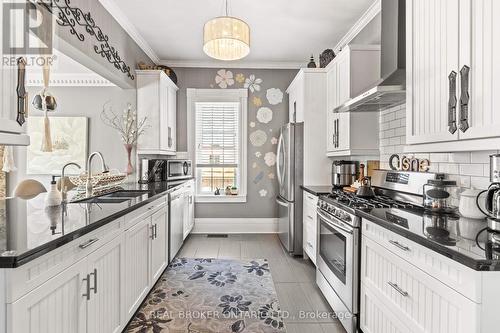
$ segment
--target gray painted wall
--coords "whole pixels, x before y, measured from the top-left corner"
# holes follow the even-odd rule
[[[271,161],[272,155],[276,150],[276,144],[272,138],[278,138],[279,128],[288,121],[288,98],[285,91],[296,74],[297,70],[231,69],[227,69],[232,75],[234,83],[226,88],[243,88],[246,79],[253,75],[262,80],[259,91],[249,91],[248,110],[248,198],[246,203],[222,203],[218,204],[196,203],[196,218],[272,218],[277,216],[277,207],[275,201],[277,189],[277,183],[275,179],[275,166]],[[186,88],[207,88],[222,89],[216,82],[216,77],[220,68],[175,68],[178,80],[177,135],[178,151],[187,151],[187,125]],[[283,101],[275,105],[271,105],[266,95],[269,88],[279,88],[283,94]],[[272,120],[267,123],[263,123],[257,119],[257,112],[262,107],[267,107],[271,109],[273,114]],[[250,138],[254,132],[260,130],[266,134],[266,141],[262,146],[256,147],[251,143]],[[258,102],[259,98],[262,103],[260,107]]]
[[[100,119],[100,114],[103,104],[109,101],[109,104],[116,113],[120,113],[126,106],[127,102],[131,103],[135,109],[136,101],[136,89],[131,89],[125,90],[118,87],[51,87],[52,94],[57,97],[58,108],[57,113],[50,116],[83,116],[88,117],[88,149],[89,153],[96,151],[102,152],[105,158],[107,165],[112,169],[125,170],[126,162],[126,152],[121,141],[119,134],[114,130],[104,125]],[[14,147],[14,152],[18,171],[9,173],[8,182],[13,185],[9,188],[11,191],[17,182],[25,178],[33,178],[39,180],[48,188],[50,185],[50,176],[46,175],[26,175],[26,147]],[[31,97],[41,89],[38,87],[29,87],[28,92]],[[35,110],[31,107],[30,112],[30,116],[43,116],[43,112]],[[99,165],[98,161],[94,161],[94,170],[98,170]],[[71,168],[67,172],[75,173],[75,169]],[[134,175],[129,179],[135,179]],[[85,169],[84,164],[81,168]],[[135,159],[131,162],[135,163]]]
[[[85,32],[85,27],[77,26],[76,30],[85,36],[83,43],[70,33],[69,27],[62,27],[56,24],[56,34],[59,38],[55,41],[56,43],[55,47],[76,60],[117,85],[124,88],[135,88],[135,80],[131,80],[128,76],[117,69],[102,56],[94,52],[94,45],[98,45],[97,39]],[[116,49],[120,56],[131,69],[132,74],[134,74],[137,63],[141,61],[151,64],[151,60],[111,15],[101,4],[98,0],[80,0],[69,3],[79,8],[85,13],[90,12],[97,26],[99,26],[104,34],[109,35],[109,44]]]

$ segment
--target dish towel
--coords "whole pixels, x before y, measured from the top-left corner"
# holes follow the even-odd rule
[[[14,160],[13,147],[11,146],[5,146],[3,157],[3,164],[2,171],[7,173],[9,172],[16,171],[17,169],[15,165]]]

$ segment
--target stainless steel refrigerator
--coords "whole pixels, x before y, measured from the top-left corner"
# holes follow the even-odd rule
[[[290,254],[297,255],[302,255],[302,191],[300,187],[303,181],[303,136],[304,128],[303,123],[289,123],[281,127],[277,150],[277,175],[279,187],[279,194],[276,199],[278,204],[278,215],[279,219],[278,228],[279,237],[284,247]]]

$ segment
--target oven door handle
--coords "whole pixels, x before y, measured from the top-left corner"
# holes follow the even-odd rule
[[[328,217],[318,210],[317,209],[317,213],[320,218],[328,224],[333,227],[341,230],[346,232],[350,234],[353,234],[353,228],[351,229],[348,228],[335,222],[334,218],[332,217]]]

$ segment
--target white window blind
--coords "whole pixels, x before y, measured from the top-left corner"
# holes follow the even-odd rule
[[[238,169],[240,161],[240,151],[239,142],[240,132],[239,125],[240,103],[234,102],[196,102],[195,107],[196,141],[196,164],[199,171],[202,192],[211,193],[217,188],[223,189],[227,186],[238,186]]]

